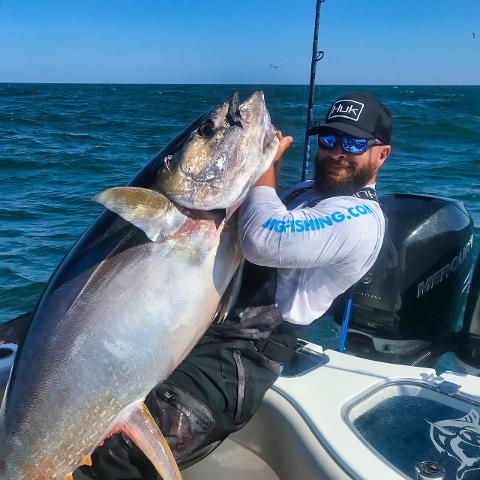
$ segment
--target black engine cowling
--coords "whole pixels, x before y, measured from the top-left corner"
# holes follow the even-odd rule
[[[404,194],[392,194],[381,197],[382,208],[388,221],[388,231],[393,247],[386,240],[375,266],[352,290],[353,300],[347,340],[347,349],[357,354],[394,362],[408,363],[426,347],[445,344],[462,328],[462,315],[471,276],[472,260],[473,224],[471,217],[461,202],[447,198]],[[332,311],[337,323],[341,323],[345,298],[337,300]]]

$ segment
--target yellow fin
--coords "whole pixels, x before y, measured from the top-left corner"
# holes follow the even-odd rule
[[[79,467],[82,466],[86,465],[87,466],[92,466],[92,461],[91,456],[86,456],[79,465]],[[74,480],[73,478],[73,474],[70,474],[66,476],[64,480]]]
[[[145,404],[142,402],[134,405],[128,411],[121,421],[121,428],[145,455],[157,470],[163,480],[181,480],[182,478],[173,454],[169,446]]]
[[[92,461],[91,456],[86,456],[82,461],[79,466],[92,466]]]
[[[183,224],[187,218],[169,199],[160,193],[149,189],[137,187],[114,187],[106,190],[94,196],[93,200],[103,205],[107,208],[142,230],[151,241],[161,240],[178,230]]]

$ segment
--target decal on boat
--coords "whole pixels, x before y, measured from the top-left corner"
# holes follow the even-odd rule
[[[430,425],[430,438],[438,452],[447,454],[459,462],[461,466],[457,469],[456,480],[462,480],[467,472],[480,469],[480,416],[478,412],[472,409],[469,414],[457,419],[452,419],[442,420],[434,423],[426,420]]]
[[[436,286],[448,278],[449,274],[456,271],[458,267],[462,265],[467,258],[471,254],[473,246],[473,235],[465,245],[452,260],[426,279],[418,284],[417,289],[417,298],[418,298],[424,295]]]

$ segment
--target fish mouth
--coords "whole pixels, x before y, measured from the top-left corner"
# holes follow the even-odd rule
[[[225,159],[224,164],[220,167],[218,172],[209,172],[208,175],[200,176],[202,175],[195,175],[189,172],[184,169],[183,165],[179,164],[179,169],[182,175],[189,180],[194,183],[215,185],[215,180],[219,180],[219,175],[223,175],[224,172],[228,163],[228,159]]]
[[[239,93],[235,91],[221,104],[197,121],[185,143],[178,152],[164,159],[165,170],[173,174],[170,178],[166,175],[158,184],[159,190],[174,203],[188,209],[208,211],[231,207],[236,204],[245,196],[245,192],[266,168],[268,161],[273,155],[278,141],[266,106],[263,91],[253,91],[241,104]]]
[[[248,108],[249,105],[254,103],[258,103],[265,106],[264,95],[263,91],[261,90],[256,90],[258,91],[254,91],[241,105],[240,108]]]
[[[269,116],[266,108],[263,91],[257,90],[252,93],[244,102],[240,103],[240,96],[238,92],[234,92],[226,99],[221,107],[217,107],[212,113],[227,107],[227,111],[223,120],[232,128],[239,127],[246,133],[246,129],[251,125],[258,125],[266,131],[263,139],[264,149],[269,147],[276,132],[276,129],[271,124]],[[207,172],[199,173],[192,173],[184,164],[180,163],[179,166],[180,173],[191,182],[205,185],[208,184],[215,188],[215,183],[221,183],[221,180],[230,168],[234,170],[237,166],[235,161],[227,156],[221,156],[217,158],[206,168]]]
[[[257,90],[252,93],[240,106],[242,117],[248,117],[253,123],[258,122],[264,130],[265,134],[263,139],[264,151],[271,147],[273,142],[275,142],[277,130],[272,123],[266,106],[264,94],[263,90]]]
[[[261,118],[265,114],[266,108],[263,91],[257,90],[252,93],[239,107],[240,115],[241,113],[242,118],[252,119],[252,120]]]

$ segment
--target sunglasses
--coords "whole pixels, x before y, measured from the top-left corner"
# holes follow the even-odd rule
[[[336,145],[338,140],[340,139],[342,148],[344,152],[351,154],[360,154],[364,153],[367,149],[374,145],[383,145],[383,143],[376,139],[372,139],[360,138],[348,136],[339,136],[331,134],[333,135],[318,136],[318,143],[320,147],[329,150],[333,150]]]

